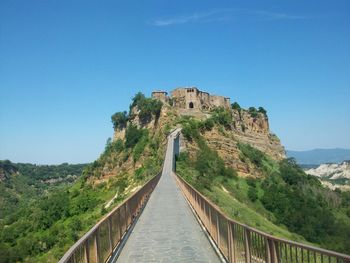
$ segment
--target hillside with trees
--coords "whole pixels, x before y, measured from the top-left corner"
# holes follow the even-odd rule
[[[213,202],[219,206],[223,212],[233,219],[271,234],[300,242],[308,243],[328,249],[346,253],[350,250],[350,192],[333,191],[323,186],[317,178],[306,174],[297,164],[294,159],[276,159],[254,147],[250,144],[237,141],[235,146],[238,151],[238,159],[248,167],[252,173],[247,176],[240,176],[238,172],[229,161],[225,161],[221,156],[228,156],[235,158],[228,150],[221,145],[212,142],[215,134],[215,141],[221,135],[223,141],[232,134],[232,119],[228,118],[229,113],[223,113],[214,112],[207,120],[199,120],[192,118],[182,118],[183,138],[185,140],[186,148],[177,159],[177,173]]]
[[[166,143],[166,137],[170,126],[162,121],[160,116],[162,105],[160,101],[145,97],[142,93],[137,93],[133,99],[129,112],[118,112],[112,115],[111,119],[115,132],[123,130],[123,138],[115,139],[108,138],[104,151],[97,160],[90,164],[84,165],[73,165],[63,164],[55,166],[41,166],[29,164],[14,164],[8,161],[0,161],[0,200],[1,206],[0,213],[0,262],[57,262],[72,245],[107,213],[119,204],[148,180],[160,172]]]
[[[171,99],[164,101],[146,97],[141,93],[137,93],[132,100],[129,111],[116,112],[110,117],[114,131],[113,138],[108,138],[104,150],[97,160],[87,165],[38,166],[26,164],[13,164],[7,161],[1,162],[0,185],[1,210],[0,225],[0,262],[57,262],[70,247],[106,214],[161,171],[168,135],[171,130],[177,127],[182,127],[181,144],[182,153],[177,157],[177,173],[217,205],[230,217],[253,227],[274,235],[343,252],[350,251],[350,198],[349,193],[325,189],[314,177],[306,175],[291,158],[286,160],[283,147],[277,136],[270,133],[267,112],[263,107],[243,109],[238,103],[233,103],[230,108],[218,107],[201,112],[181,111],[174,107]]]

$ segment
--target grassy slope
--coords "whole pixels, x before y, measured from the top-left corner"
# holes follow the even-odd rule
[[[249,187],[245,179],[241,178],[233,179],[229,179],[222,182],[221,178],[216,178],[215,186],[211,190],[205,189],[198,189],[213,202],[220,207],[223,212],[231,218],[245,224],[265,232],[276,236],[293,240],[305,243],[308,243],[302,236],[289,232],[285,226],[281,225],[279,226],[270,221],[269,218],[273,218],[273,215],[265,209],[259,201],[254,203],[250,201],[247,195]],[[183,162],[179,161],[177,164],[177,173],[190,183],[193,185],[193,178],[199,176],[197,171]]]
[[[177,172],[189,183],[219,206],[228,216],[241,222],[271,234],[300,242],[309,243],[340,252],[347,253],[350,248],[350,196],[346,193],[341,193],[324,188],[316,178],[307,175],[291,160],[285,160],[277,162],[264,153],[247,144],[238,143],[237,147],[240,152],[240,160],[260,173],[260,179],[246,178],[238,178],[235,171],[226,166],[215,150],[210,148],[202,134],[207,130],[215,128],[223,130],[231,129],[230,124],[231,120],[224,111],[215,111],[209,119],[201,121],[190,118],[181,118],[182,132],[187,143],[192,144],[191,149],[197,149],[194,155],[183,152],[178,159]]]

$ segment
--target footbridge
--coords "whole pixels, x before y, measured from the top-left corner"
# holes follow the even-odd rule
[[[350,263],[350,256],[306,245],[275,237],[230,219],[223,214],[218,208],[174,172],[175,162],[175,156],[179,151],[179,136],[180,130],[176,129],[168,137],[167,148],[162,172],[147,182],[144,186],[107,215],[66,252],[59,263],[91,263],[114,262],[122,263],[163,262],[196,262],[275,263],[279,262],[294,263],[338,263],[345,262]]]

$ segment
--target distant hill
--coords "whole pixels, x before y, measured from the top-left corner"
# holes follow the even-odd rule
[[[0,160],[0,221],[7,216],[16,213],[21,207],[26,206],[32,201],[34,201],[44,197],[48,191],[51,191],[73,184],[82,173],[82,171],[87,164],[69,164],[65,163],[58,165],[40,165],[25,163],[13,163],[8,160]]]
[[[287,153],[286,151],[288,157],[293,157],[296,159],[299,164],[308,165],[318,165],[326,163],[340,163],[346,160],[350,160],[350,149],[347,149],[335,148],[333,149],[317,149],[306,151],[293,151],[287,150]]]

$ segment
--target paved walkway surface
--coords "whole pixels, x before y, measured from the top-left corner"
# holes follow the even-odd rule
[[[124,263],[161,262],[220,262],[219,259],[196,219],[172,176],[174,133],[169,136],[167,149],[164,166],[161,178],[151,197],[128,239],[121,253],[116,262]]]

